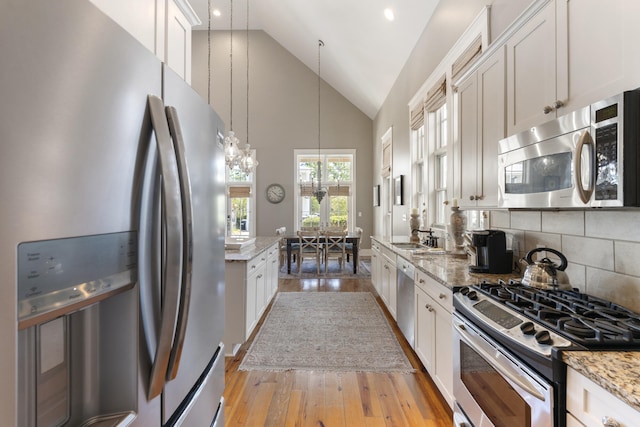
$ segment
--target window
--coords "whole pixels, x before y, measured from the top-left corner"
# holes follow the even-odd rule
[[[227,206],[227,236],[255,236],[255,186],[253,173],[247,174],[237,167],[230,169],[225,166],[226,174]],[[255,149],[253,155],[255,158]]]
[[[413,193],[412,202],[412,207],[417,209],[421,216],[421,227],[428,223],[425,215],[427,206],[426,201],[425,183],[426,179],[425,160],[424,158],[425,146],[424,107],[421,101],[419,106],[411,112],[411,148]]]
[[[447,221],[445,210],[447,198],[447,158],[448,130],[446,95],[446,77],[442,76],[427,94],[425,102],[425,108],[427,116],[428,158],[431,171],[431,178],[429,182],[429,197],[431,213],[429,217],[433,225],[444,227]]]
[[[319,152],[315,150],[295,150],[297,184],[296,207],[296,224],[300,227],[315,226],[319,227],[334,226],[344,227],[353,230],[355,222],[353,215],[355,201],[352,196],[355,192],[355,150],[323,150]],[[319,203],[313,192],[317,190],[320,181],[323,189],[327,192]]]
[[[430,139],[429,144],[431,151],[430,155],[434,169],[434,175],[432,192],[433,192],[435,202],[434,211],[435,215],[433,219],[435,225],[444,225],[447,221],[445,214],[445,203],[447,200],[447,142],[448,138],[447,133],[447,110],[446,105],[442,105],[436,111],[429,113],[430,133]]]

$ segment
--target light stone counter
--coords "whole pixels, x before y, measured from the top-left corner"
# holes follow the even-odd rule
[[[634,351],[568,351],[563,353],[563,360],[566,364],[614,395],[633,408],[640,411],[640,352]]]
[[[264,236],[262,237],[256,237],[255,245],[250,246],[241,250],[225,250],[225,262],[245,262],[249,261],[257,256],[279,240],[279,236]]]
[[[480,282],[484,279],[492,282],[496,282],[500,279],[507,281],[510,279],[521,279],[520,275],[515,273],[507,274],[469,273],[470,260],[465,256],[444,254],[426,254],[414,255],[412,251],[399,249],[390,243],[409,242],[408,237],[395,237],[392,239],[372,236],[372,238],[384,246],[390,249],[407,260],[412,262],[414,266],[436,280],[441,284],[449,288],[456,286],[465,286]]]

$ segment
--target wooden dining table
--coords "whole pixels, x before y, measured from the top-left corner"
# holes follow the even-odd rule
[[[346,243],[349,244],[349,243],[353,245],[353,274],[357,274],[358,260],[358,248],[360,237],[355,234],[347,234],[346,239]],[[290,235],[283,238],[286,239],[287,255],[287,273],[291,274],[292,245],[299,242],[299,237],[296,235]],[[322,243],[322,235],[320,235],[320,240]]]

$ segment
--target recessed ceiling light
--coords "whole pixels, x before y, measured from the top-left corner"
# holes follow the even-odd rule
[[[384,16],[385,16],[387,20],[392,21],[394,20],[394,13],[392,9],[390,8],[386,8],[384,11]]]
[[[222,16],[221,15],[221,13],[219,9],[214,9],[212,12],[213,16],[218,17]]]

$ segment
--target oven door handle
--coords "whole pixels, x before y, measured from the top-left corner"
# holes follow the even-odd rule
[[[488,351],[484,349],[481,342],[474,336],[468,333],[464,325],[455,323],[455,327],[463,340],[484,358],[487,363],[488,363],[502,375],[510,381],[516,384],[533,396],[542,401],[546,401],[545,396],[536,385],[521,376],[517,370],[513,369],[509,360],[509,367],[497,362],[494,355],[491,355]],[[496,352],[501,355],[502,353],[496,348]]]

